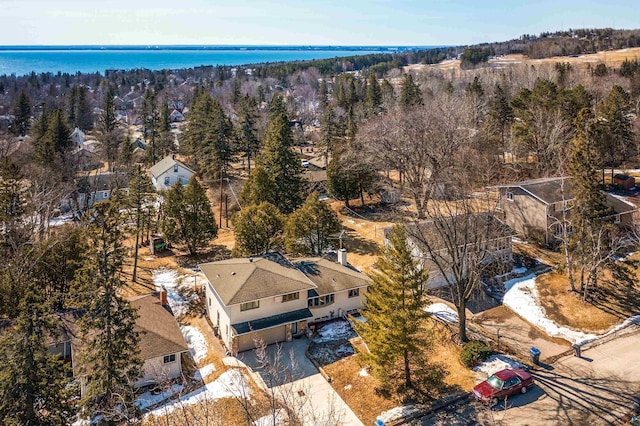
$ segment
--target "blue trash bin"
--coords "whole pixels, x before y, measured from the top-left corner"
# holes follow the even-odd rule
[[[534,347],[531,347],[529,351],[530,353],[531,362],[535,365],[539,365],[540,350]]]

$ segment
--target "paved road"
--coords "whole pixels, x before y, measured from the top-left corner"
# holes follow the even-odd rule
[[[423,419],[415,424],[430,425],[462,425],[485,424],[516,425],[587,425],[626,424],[628,414],[634,407],[633,398],[640,395],[640,333],[636,332],[622,335],[611,341],[584,351],[581,358],[570,356],[561,359],[551,367],[532,371],[537,385],[526,394],[510,398],[507,402],[507,409],[501,404],[493,409],[489,409],[477,403],[462,404],[447,412]]]
[[[363,424],[339,395],[324,378],[306,356],[305,351],[309,341],[304,337],[283,343],[279,355],[275,344],[267,347],[267,355],[273,365],[273,360],[277,359],[282,365],[278,368],[282,373],[277,377],[264,371],[261,367],[261,363],[253,351],[246,352],[239,354],[239,358],[254,371],[259,373],[264,382],[263,386],[274,393],[286,406],[298,408],[297,414],[303,421],[305,426],[363,426]]]

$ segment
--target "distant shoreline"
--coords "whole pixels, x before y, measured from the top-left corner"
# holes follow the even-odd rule
[[[280,50],[285,51],[341,51],[346,50],[357,51],[403,52],[406,51],[438,48],[448,46],[395,46],[391,45],[383,46],[370,46],[360,45],[356,46],[340,45],[58,45],[6,45],[0,47],[0,51],[123,51],[151,51],[155,50],[194,51],[276,51]]]

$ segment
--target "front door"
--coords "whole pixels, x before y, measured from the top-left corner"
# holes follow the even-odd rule
[[[297,322],[293,322],[291,326],[291,331],[292,335],[294,335],[298,334],[298,324]]]

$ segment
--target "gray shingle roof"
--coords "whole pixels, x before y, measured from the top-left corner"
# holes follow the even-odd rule
[[[176,160],[171,154],[161,160],[149,169],[149,171],[153,177],[157,177],[156,178],[172,168],[176,163],[183,167],[195,174],[195,171],[194,171],[186,165],[178,160]]]
[[[298,261],[295,266],[305,274],[317,287],[316,291],[318,295],[325,295],[355,288],[365,287],[369,285],[369,280],[365,275],[347,266],[322,258],[311,258]]]

